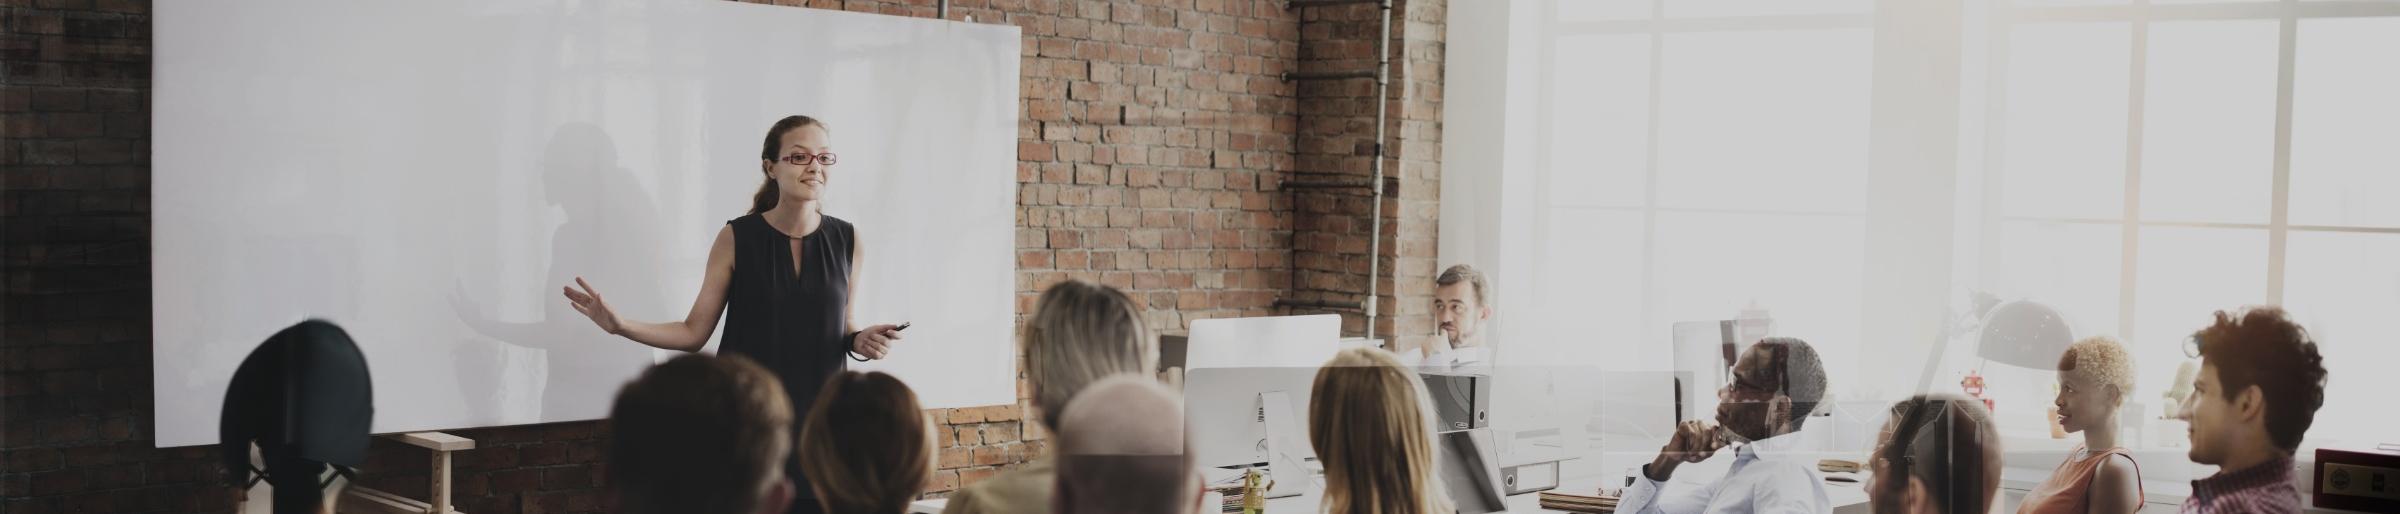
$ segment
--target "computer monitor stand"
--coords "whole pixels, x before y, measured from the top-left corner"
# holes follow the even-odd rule
[[[1287,395],[1282,391],[1269,391],[1259,395],[1262,408],[1268,458],[1268,469],[1271,485],[1266,495],[1267,499],[1302,495],[1314,482],[1302,451],[1307,448],[1307,441],[1301,434]]]

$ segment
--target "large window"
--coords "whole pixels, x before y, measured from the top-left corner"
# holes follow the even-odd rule
[[[2004,297],[2038,299],[2064,310],[2081,335],[2109,333],[2127,341],[2141,365],[2137,399],[2156,416],[2160,396],[2185,358],[2179,344],[2220,309],[2263,304],[2283,304],[2313,332],[2327,356],[2332,382],[2311,439],[2371,441],[2388,401],[2371,396],[2400,383],[2369,365],[2400,358],[2400,208],[2400,96],[2400,63],[2390,52],[2400,45],[2400,4],[2154,1],[2140,4],[2077,1],[1992,3],[1986,119],[1987,187],[1996,188],[1999,201],[1987,204],[1982,285]],[[2024,397],[2015,403],[2047,405],[2047,397]]]
[[[1537,325],[1538,337],[1570,337],[1597,343],[1570,345],[1569,359],[1622,369],[1664,369],[1673,356],[1663,346],[1673,322],[1732,318],[1753,307],[1776,317],[1783,333],[1833,340],[1857,340],[1860,331],[1863,225],[1872,49],[1870,1],[1572,1],[1553,3],[1544,49],[1542,142],[1537,237],[1534,315],[1510,319]],[[1826,359],[1837,373],[1852,370],[1851,346],[1827,346]]]
[[[2079,335],[2108,334],[2129,341],[2142,368],[2136,396],[2151,416],[2183,356],[2180,343],[2216,310],[2256,304],[2284,304],[2314,333],[2327,356],[2333,378],[2312,441],[2370,442],[2388,414],[2374,392],[2400,390],[2400,376],[2372,368],[2400,360],[2400,93],[2400,2],[2266,0],[1961,0],[1960,153],[1957,180],[1951,195],[1963,205],[1953,260],[1959,279],[1945,303],[1975,291],[2048,303],[2068,314]],[[1616,368],[1659,369],[1670,366],[1669,331],[1674,322],[1731,318],[1754,306],[1770,312],[1782,333],[1819,342],[1836,377],[1865,377],[1880,357],[1860,354],[1868,304],[1868,206],[1894,191],[1869,181],[1876,114],[1875,75],[1909,63],[1878,63],[1878,2],[1866,0],[1552,0],[1540,20],[1533,247],[1506,250],[1531,254],[1530,306],[1511,306],[1512,336],[1564,341],[1566,359]],[[2000,399],[2004,411],[2049,405],[2047,373],[2029,373]],[[2041,419],[2004,412],[2003,419]]]

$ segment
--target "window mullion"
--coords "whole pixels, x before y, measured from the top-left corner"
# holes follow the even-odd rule
[[[2276,305],[2283,303],[2289,217],[2290,165],[2297,31],[2296,0],[2283,0],[2280,24],[2276,106],[2270,227],[2269,235],[2266,303]]]
[[[1985,31],[1987,72],[1983,95],[1985,109],[1981,120],[1984,124],[1981,178],[1981,204],[1978,252],[1980,259],[1976,280],[1988,291],[2005,276],[2001,251],[2004,242],[2000,236],[2005,213],[2003,188],[2010,177],[2005,176],[2005,149],[2008,124],[2007,109],[2009,61],[2016,25],[2011,21],[2012,15],[2004,0],[1985,0],[1985,11],[1989,17]]]
[[[1656,324],[1654,315],[1663,310],[1657,305],[1659,296],[1655,277],[1659,253],[1656,242],[1658,210],[1659,159],[1661,118],[1664,33],[1656,24],[1665,17],[1667,0],[1653,0],[1648,67],[1647,106],[1646,130],[1647,134],[1642,206],[1643,224],[1642,240],[1641,305],[1642,334],[1647,338]]]
[[[2139,336],[2136,323],[2140,221],[2141,175],[2146,86],[2149,21],[2146,10],[2137,10],[2144,15],[2131,21],[2130,69],[2128,113],[2125,154],[2126,164],[2123,197],[2119,313],[2119,335],[2129,341],[2135,341]],[[2136,5],[2145,7],[2150,3],[2146,0],[2137,0]]]

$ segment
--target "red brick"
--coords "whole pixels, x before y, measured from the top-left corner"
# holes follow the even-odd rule
[[[972,463],[976,465],[982,465],[986,466],[1002,464],[1007,462],[1005,449],[1001,447],[991,446],[976,447],[972,453]]]
[[[74,88],[39,88],[32,91],[31,102],[31,109],[37,111],[80,111],[86,109],[86,90]]]
[[[568,448],[565,443],[557,442],[551,442],[524,447],[521,451],[523,463],[530,466],[541,466],[563,464],[568,462]]]
[[[1067,121],[1066,106],[1061,100],[1029,100],[1027,103],[1029,111],[1027,115],[1032,120],[1047,122],[1060,122]]]
[[[541,484],[541,478],[539,469],[517,469],[505,471],[495,472],[490,475],[491,487],[492,492],[496,494],[507,494],[518,493],[536,490]]]
[[[976,408],[982,410],[984,419],[988,422],[1004,422],[1019,421],[1020,413],[1016,405],[999,405]]]
[[[1018,251],[1017,268],[1022,269],[1049,269],[1051,265],[1051,252],[1047,251],[1033,250],[1035,251]]]
[[[546,490],[575,490],[588,489],[598,484],[592,468],[588,466],[570,466],[572,467],[551,468],[542,470],[541,489]]]
[[[960,478],[960,483],[961,487],[967,486],[991,477],[998,473],[997,469],[988,467],[980,468],[962,469],[957,471]]]
[[[1048,143],[1026,141],[1028,142],[1019,142],[1018,159],[1022,161],[1049,161],[1054,159],[1053,146]]]
[[[945,469],[935,473],[929,481],[927,492],[945,492],[957,490],[961,485],[958,471]]]

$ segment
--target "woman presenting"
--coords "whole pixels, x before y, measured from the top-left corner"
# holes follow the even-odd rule
[[[854,330],[849,320],[849,299],[857,286],[857,264],[864,256],[852,224],[820,212],[834,156],[829,145],[829,134],[822,122],[806,116],[789,116],[776,122],[765,135],[760,165],[765,178],[747,215],[729,221],[714,239],[699,295],[684,320],[654,323],[621,319],[599,292],[581,278],[563,291],[572,306],[608,333],[658,348],[690,352],[702,350],[722,313],[726,323],[719,352],[747,356],[773,371],[781,381],[797,413],[806,413],[825,380],[846,367],[846,359],[883,359],[900,339],[899,326],[884,324]],[[793,513],[816,512],[820,507],[794,460],[785,466],[803,498],[791,504]]]

